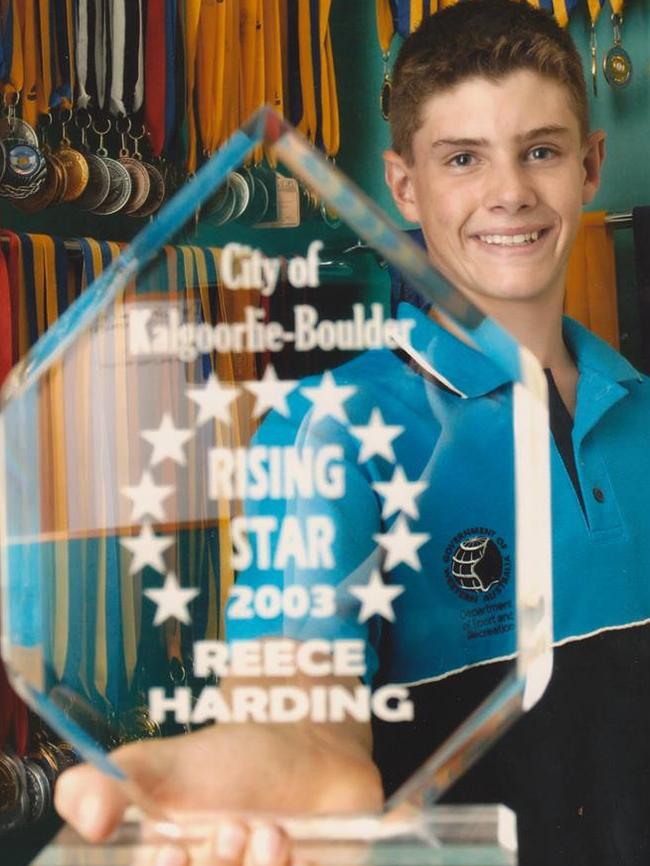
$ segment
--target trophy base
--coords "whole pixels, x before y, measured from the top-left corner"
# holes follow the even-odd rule
[[[438,806],[419,812],[406,822],[389,823],[376,816],[349,816],[278,819],[292,836],[296,855],[319,866],[471,866],[517,866],[516,822],[514,814],[503,805],[464,806]],[[32,866],[138,866],[151,863],[154,848],[172,841],[170,832],[156,830],[139,820],[137,814],[130,813],[111,841],[102,845],[89,845],[69,827],[64,827],[48,848],[33,862]],[[192,866],[210,866],[212,859],[206,815],[196,823],[184,827],[182,842],[193,850]]]

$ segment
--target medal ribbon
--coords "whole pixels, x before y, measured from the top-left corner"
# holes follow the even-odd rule
[[[233,0],[227,5],[226,16],[226,44],[225,69],[232,70],[239,70],[241,58],[240,23],[240,0]],[[224,90],[229,96],[226,101],[226,109],[224,113],[224,129],[222,133],[223,139],[227,138],[237,130],[241,123],[240,101],[238,88],[230,86],[224,76]]]
[[[602,10],[604,0],[587,0],[591,23],[595,26],[598,19]]]
[[[34,2],[29,2],[24,5],[23,39],[24,79],[22,117],[32,126],[36,125],[38,114],[37,104],[39,83],[39,58],[40,52],[37,7]]]
[[[319,41],[321,61],[321,73],[322,139],[325,152],[329,157],[335,157],[340,147],[340,122],[334,58],[329,21],[331,6],[331,0],[321,0],[320,7],[320,20]]]
[[[76,95],[76,108],[81,109],[87,108],[91,100],[91,95],[87,89],[90,70],[89,65],[91,59],[94,55],[94,18],[93,14],[94,6],[94,0],[76,0],[75,15],[75,45],[76,79],[77,90]]]
[[[394,0],[376,0],[376,19],[378,38],[382,53],[384,57],[389,56],[392,41],[395,33],[396,23],[396,10]]]
[[[144,66],[143,11],[142,0],[129,3],[129,19],[127,28],[126,11],[126,0],[111,0],[110,15],[111,79],[110,86],[110,110],[113,115],[120,116],[137,112],[142,105],[144,89],[143,74]]]
[[[145,57],[145,83],[144,116],[152,151],[155,156],[160,156],[165,145],[166,127],[167,49],[166,43],[168,22],[167,17],[169,6],[168,0],[147,0],[146,20]]]
[[[298,12],[298,0],[287,0],[287,77],[288,85],[287,89],[288,99],[288,117],[291,123],[297,127],[301,121],[303,114],[299,43]]]
[[[74,35],[74,19],[73,0],[52,0],[54,15],[54,26],[52,33],[54,38],[52,54],[53,62],[54,89],[50,101],[52,108],[61,105],[65,108],[71,108],[75,82]]]
[[[97,107],[103,111],[106,107],[111,71],[108,67],[109,59],[108,41],[110,37],[109,0],[92,0],[94,9],[94,72],[96,93],[94,94]]]
[[[166,105],[165,124],[166,128],[165,143],[165,150],[170,148],[175,129],[177,106],[177,93],[178,87],[176,79],[177,47],[176,35],[177,9],[177,0],[167,0],[166,12]]]
[[[201,35],[197,47],[197,77],[196,84],[198,111],[198,123],[203,152],[211,155],[216,148],[216,128],[221,126],[220,106],[222,103],[222,94],[217,81],[217,59],[220,54],[223,62],[223,46],[218,44],[218,17],[220,12],[225,24],[225,9],[223,3],[219,4],[213,1],[202,3],[199,20],[199,31]],[[225,27],[222,32],[225,40]]]
[[[194,102],[194,95],[196,79],[196,61],[201,4],[201,0],[183,0],[183,14],[182,18],[185,56],[186,84],[185,100],[186,166],[187,172],[191,175],[195,173],[197,165],[197,135]]]
[[[23,11],[22,0],[12,0],[5,23],[5,45],[10,45],[10,49],[5,51],[5,61],[8,68],[8,79],[4,86],[5,95],[21,94],[24,88],[23,29]]]
[[[4,253],[0,247],[0,383],[2,383],[13,366],[14,356],[11,291],[8,266]]]

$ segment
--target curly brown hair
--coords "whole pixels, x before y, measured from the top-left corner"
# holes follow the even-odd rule
[[[525,0],[463,0],[422,21],[419,28],[404,41],[394,66],[390,113],[390,120],[393,148],[408,162],[412,162],[412,141],[422,122],[421,113],[423,105],[434,95],[472,77],[481,77],[496,81],[509,73],[523,69],[535,71],[566,86],[584,140],[589,130],[589,114],[585,79],[580,56],[570,35],[558,25],[548,12],[533,7]]]

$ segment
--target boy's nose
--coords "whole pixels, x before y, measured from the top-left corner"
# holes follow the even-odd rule
[[[492,166],[486,196],[485,204],[490,209],[500,208],[509,213],[515,213],[522,209],[533,207],[537,202],[537,194],[533,183],[524,166],[519,162],[509,162]]]

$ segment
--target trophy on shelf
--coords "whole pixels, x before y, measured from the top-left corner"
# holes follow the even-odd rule
[[[169,809],[122,769],[110,753],[129,740],[176,737],[180,756],[189,736],[213,737],[216,750],[203,749],[196,775],[204,780],[227,772],[216,757],[229,748],[275,768],[279,792],[283,783],[269,732],[285,737],[288,754],[324,730],[334,739],[353,727],[371,729],[387,796],[381,814],[273,813],[308,859],[333,865],[361,855],[372,863],[516,863],[514,817],[503,807],[438,805],[440,798],[544,692],[552,667],[549,458],[545,376],[535,359],[433,270],[423,250],[386,218],[344,175],[271,110],[263,109],[218,152],[63,315],[13,371],[3,390],[0,419],[2,651],[12,682],[25,701],[86,760],[123,782],[137,810],[106,849],[107,864],[170,839],[189,848],[209,845],[210,816],[225,804],[202,800],[188,814]],[[437,686],[479,666],[489,668],[488,686],[469,713],[440,704]],[[511,388],[489,403],[489,420],[465,387],[470,369]],[[42,856],[42,864],[73,864],[81,842],[67,831]],[[401,275],[422,303],[386,303],[386,263]],[[269,790],[267,815],[282,800]]]

